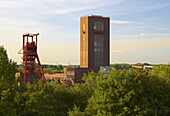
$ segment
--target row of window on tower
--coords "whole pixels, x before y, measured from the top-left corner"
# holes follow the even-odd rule
[[[104,22],[94,22],[94,30],[97,31],[103,31],[104,29]],[[85,31],[85,24],[83,24],[83,31]]]
[[[95,34],[94,37],[94,66],[97,66],[104,65],[104,35],[102,34]],[[104,22],[94,22],[94,30],[97,31],[103,31],[104,29]],[[85,50],[86,52],[85,47],[86,49],[85,44],[85,39],[86,41],[85,37],[85,33],[83,33],[83,66],[86,67],[85,64],[86,66],[85,62],[87,62],[84,60],[86,59],[85,56],[86,58]],[[83,31],[85,31],[85,24],[83,24]]]
[[[103,65],[104,59],[104,35],[96,34],[94,37],[94,65],[97,66]]]
[[[102,22],[94,22],[94,30],[99,31],[103,31],[104,29],[104,23]]]
[[[95,66],[98,66],[103,65],[104,59],[103,55],[104,57],[104,35],[96,34],[94,37],[94,55],[95,63],[94,61]],[[85,68],[85,33],[83,36],[83,65]]]

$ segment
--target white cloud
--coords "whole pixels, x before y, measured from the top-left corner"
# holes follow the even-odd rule
[[[170,48],[170,39],[134,39],[126,40],[128,39],[124,39],[120,40],[112,40],[111,43],[112,41],[111,46],[112,46],[111,48],[111,52],[114,53],[115,51],[119,51],[119,53],[122,52],[132,51],[145,50],[151,49],[166,48]]]
[[[8,18],[2,18],[4,19],[0,19],[0,23],[1,25],[0,30],[12,31],[16,31],[23,30],[24,31],[29,28],[33,28],[31,29],[38,27],[42,25],[40,23],[35,21],[36,20],[31,19],[17,20],[11,20]]]
[[[111,23],[120,24],[126,24],[131,23],[133,22],[127,21],[115,20],[111,20]]]
[[[0,3],[0,9],[12,10],[19,9],[25,10],[26,9],[34,10],[34,11],[42,14],[46,13],[45,14],[49,13],[56,14],[63,14],[72,12],[85,10],[90,9],[94,9],[98,7],[105,6],[112,4],[117,4],[121,2],[123,0],[105,0],[105,2],[104,2],[100,0],[92,0],[94,1],[88,0],[82,0],[84,1],[78,0],[12,0],[7,0],[3,1],[1,0]]]
[[[139,34],[142,36],[146,34],[144,33]]]
[[[170,4],[168,3],[163,3],[165,4],[160,4],[154,5],[154,4],[146,7],[142,10],[146,11],[156,9],[169,6]]]
[[[111,7],[115,9],[111,10],[110,9],[110,13],[111,13],[115,16],[117,16],[131,14],[142,12],[144,12],[157,9],[170,6],[170,3],[167,1],[161,1],[157,0],[153,2],[153,0],[124,0],[124,1],[120,3],[120,4],[113,7],[111,5]]]
[[[160,33],[156,34],[152,34],[144,33],[139,33],[141,34],[133,35],[123,35],[117,36],[113,36],[113,38],[119,37],[123,37],[126,38],[131,37],[140,38],[142,39],[144,38],[145,40],[144,36],[145,37],[149,36],[148,37],[160,36],[158,37],[162,36],[166,36],[169,37],[170,35],[169,33],[159,34]],[[142,38],[140,37],[143,37],[143,38]],[[149,38],[149,39],[150,39],[151,38]]]
[[[145,35],[152,36],[170,36],[170,34],[147,34]]]
[[[167,28],[165,28],[159,27],[161,28],[156,29],[160,31],[167,30]]]
[[[125,51],[122,50],[112,50],[111,53],[121,53]]]
[[[60,9],[52,10],[45,13],[58,14],[64,14],[77,11],[81,11],[89,9],[93,9],[98,7],[100,6],[95,5],[97,6],[87,6],[83,7],[71,8],[68,7],[64,9]]]
[[[170,34],[152,34],[142,33],[139,35],[144,36],[170,36]]]
[[[129,40],[125,39],[123,40],[112,40],[111,43],[111,63],[136,63],[140,62],[145,63],[143,62],[156,63],[163,63],[168,64],[166,63],[170,62],[170,57],[169,53],[170,47],[170,39],[133,39]]]

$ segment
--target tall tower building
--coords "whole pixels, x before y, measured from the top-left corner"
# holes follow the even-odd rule
[[[102,66],[109,66],[110,64],[110,19],[109,17],[95,16],[92,15],[92,16],[81,17],[80,22],[80,67],[83,68],[90,68]]]

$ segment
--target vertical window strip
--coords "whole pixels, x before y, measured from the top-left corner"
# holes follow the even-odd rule
[[[83,31],[85,31],[85,24],[83,24]]]
[[[85,68],[85,35],[83,35],[83,65]]]
[[[96,63],[93,65],[98,66],[100,66],[104,65],[104,35],[95,35],[94,42],[94,61],[95,59],[94,63]]]

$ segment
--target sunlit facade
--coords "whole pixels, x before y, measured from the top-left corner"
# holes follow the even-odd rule
[[[110,19],[109,17],[95,16],[85,16],[87,17],[82,17],[80,20],[80,67],[83,68],[87,68],[103,66],[109,66],[110,64]]]

